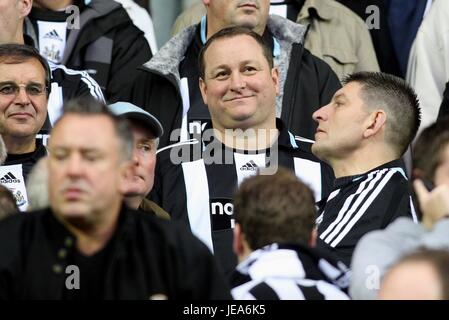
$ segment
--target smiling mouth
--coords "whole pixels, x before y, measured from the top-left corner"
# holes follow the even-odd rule
[[[250,98],[254,96],[251,95],[249,96],[241,96],[235,97],[225,100],[226,102],[240,100]]]
[[[15,118],[19,117],[20,118],[31,117],[33,116],[29,113],[23,112],[19,113],[14,113],[9,115],[9,117],[15,117]]]

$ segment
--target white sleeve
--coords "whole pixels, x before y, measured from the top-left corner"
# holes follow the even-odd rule
[[[449,78],[449,2],[446,0],[436,0],[420,26],[410,54],[406,79],[417,92],[422,108],[422,120],[420,130],[430,125],[436,120],[443,95],[445,85]]]

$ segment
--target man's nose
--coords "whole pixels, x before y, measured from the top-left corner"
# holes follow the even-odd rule
[[[246,86],[246,84],[245,77],[238,72],[233,72],[231,75],[231,89],[236,90],[240,90],[245,88]]]
[[[323,121],[327,120],[328,117],[327,112],[329,104],[324,106],[323,106],[317,110],[313,113],[312,117],[314,121],[319,122],[320,120]]]
[[[15,102],[19,104],[29,104],[30,102],[29,96],[26,90],[25,86],[22,85],[18,87],[18,91],[15,96]]]

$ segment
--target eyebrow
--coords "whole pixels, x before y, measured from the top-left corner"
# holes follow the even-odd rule
[[[343,93],[338,93],[340,94],[336,94],[333,98],[332,100],[334,100],[334,101],[338,99],[343,99],[347,101],[348,100],[345,94]]]
[[[136,142],[139,143],[150,143],[150,144],[154,142],[156,140],[153,138],[140,138],[142,139],[137,139]]]
[[[70,152],[74,150],[74,149],[74,148],[70,147],[65,146],[61,146],[55,145],[57,146],[51,147],[49,146],[48,148],[50,152],[61,151],[67,152],[68,151]],[[85,147],[81,148],[76,148],[75,149],[81,153],[89,153],[94,152],[103,153],[104,151],[98,148],[92,147],[94,148],[88,148]]]
[[[0,82],[0,85],[11,84],[17,85],[18,84],[14,81],[2,81],[4,82]],[[45,85],[43,84],[38,82],[32,81],[31,81],[26,84],[27,85]]]
[[[257,60],[245,60],[240,62],[239,61],[239,66],[246,65],[252,63],[260,65]],[[218,66],[211,69],[211,72],[213,72],[220,69],[228,69],[230,68],[229,65],[225,64],[222,64]]]

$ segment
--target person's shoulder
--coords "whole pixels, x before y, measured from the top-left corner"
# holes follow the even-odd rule
[[[39,223],[46,212],[46,210],[38,210],[40,211],[28,212],[19,212],[8,217],[0,221],[0,237],[6,233],[12,234],[18,231],[22,228],[27,226]]]
[[[0,260],[9,259],[8,257],[15,257],[31,238],[33,234],[39,229],[46,211],[47,210],[42,210],[38,211],[25,213],[21,212],[12,215],[0,221]]]

